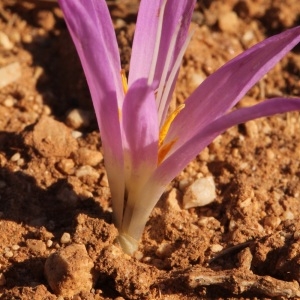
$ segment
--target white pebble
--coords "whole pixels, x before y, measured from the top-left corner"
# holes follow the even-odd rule
[[[60,241],[62,244],[66,244],[70,242],[71,241],[71,237],[69,233],[65,232],[61,237]]]
[[[49,249],[53,244],[53,241],[52,240],[48,240],[46,243],[46,245]]]
[[[6,66],[0,68],[0,88],[2,88],[18,80],[21,76],[21,67],[19,63],[20,62],[14,62]]]
[[[185,194],[183,198],[183,207],[186,209],[193,207],[197,207],[206,205],[212,202],[216,197],[215,185],[214,181],[212,177],[208,177],[204,178],[200,178],[198,179],[188,187]]]
[[[89,126],[91,117],[91,113],[90,112],[79,109],[72,109],[68,114],[66,118],[66,124],[75,129],[77,129],[83,126],[84,127],[85,127]]]
[[[223,251],[223,246],[219,244],[212,244],[210,248],[212,252],[216,253],[221,251],[222,249]]]
[[[20,153],[16,152],[18,153],[16,153],[11,157],[11,161],[18,161],[21,157]]]
[[[239,20],[237,15],[234,11],[230,11],[223,14],[221,14],[218,21],[219,27],[223,32],[227,32],[232,33],[236,32],[237,29],[239,25]]]
[[[75,175],[79,178],[86,176],[90,176],[95,178],[99,178],[100,176],[100,175],[93,167],[86,165],[77,169]]]
[[[14,256],[13,252],[12,251],[8,251],[4,253],[4,255],[6,258],[10,258]]]
[[[253,40],[255,36],[254,37],[254,32],[251,30],[247,30],[249,31],[246,31],[242,37],[243,42],[249,42]]]
[[[293,213],[289,210],[288,210],[284,212],[283,215],[283,219],[286,220],[293,220],[295,217]]]
[[[73,138],[77,139],[78,138],[82,136],[83,135],[82,132],[78,131],[72,131],[72,134]]]
[[[10,40],[8,36],[5,33],[0,31],[0,44],[5,50],[9,50],[13,49],[14,45]]]
[[[15,105],[16,101],[16,99],[12,98],[14,97],[8,96],[3,102],[4,106],[7,107],[13,107]]]
[[[15,243],[12,247],[12,250],[16,251],[19,250],[20,246],[16,244]]]

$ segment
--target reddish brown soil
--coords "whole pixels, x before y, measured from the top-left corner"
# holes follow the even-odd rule
[[[290,113],[249,122],[229,130],[217,139],[206,149],[172,182],[154,210],[145,229],[139,250],[133,259],[127,256],[113,243],[117,233],[111,221],[110,195],[101,153],[101,142],[83,73],[56,2],[51,0],[1,0],[0,5],[0,30],[6,37],[0,36],[0,70],[15,62],[20,66],[20,77],[0,89],[0,299],[219,299],[272,298],[285,299],[292,296],[299,299],[300,267],[300,171],[300,124],[299,113]],[[204,78],[224,63],[245,49],[269,36],[300,24],[300,9],[299,0],[255,0],[203,1],[198,2],[193,18],[196,31],[186,54],[176,90],[176,102],[182,102]],[[300,58],[299,48],[291,52],[248,93],[238,106],[252,105],[265,98],[286,95],[300,96]],[[66,287],[62,295],[58,296],[63,280],[57,278],[58,292],[45,275],[45,262],[52,253],[64,253],[78,244],[84,245],[77,254],[71,255],[73,265],[93,266],[93,288],[86,289],[87,279],[78,275],[76,268],[68,269],[67,277],[75,278],[75,282]],[[124,69],[128,68],[131,41],[138,6],[137,1],[113,1],[108,1],[117,33]],[[217,200],[206,207],[183,210],[181,205],[186,186],[198,177],[213,176],[217,189]],[[68,112],[79,108],[84,114],[84,119],[75,124]]]

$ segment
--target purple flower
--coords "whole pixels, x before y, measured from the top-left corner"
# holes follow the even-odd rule
[[[168,116],[168,110],[182,58],[191,37],[189,27],[193,10],[196,0],[141,0],[134,38],[128,83],[121,68],[118,47],[114,30],[107,6],[104,0],[59,0],[68,27],[76,47],[88,82],[100,130],[104,152],[106,168],[111,190],[114,221],[119,231],[119,241],[125,252],[131,254],[137,249],[137,245],[149,216],[168,183],[205,147],[217,136],[231,126],[261,117],[300,109],[300,99],[283,98],[271,99],[248,108],[243,108],[227,113],[263,75],[267,72],[289,51],[300,41],[300,27],[294,28],[265,40],[230,61],[205,80],[181,106]]]

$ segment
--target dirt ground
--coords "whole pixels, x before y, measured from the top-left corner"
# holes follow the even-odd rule
[[[110,195],[101,152],[101,142],[89,94],[80,64],[65,26],[61,12],[54,0],[1,0],[0,5],[0,241],[0,299],[176,299],[300,299],[300,117],[298,112],[260,119],[232,128],[219,137],[179,174],[169,186],[152,213],[135,257],[126,256],[114,242],[117,233],[111,219]],[[193,18],[193,26],[196,30],[185,56],[176,91],[176,102],[181,103],[204,78],[242,51],[271,35],[300,24],[300,6],[298,0],[239,0],[217,1],[198,1]],[[300,55],[299,46],[291,52],[248,93],[238,106],[252,105],[263,99],[283,95],[300,96]],[[120,47],[122,63],[127,70],[138,4],[136,0],[108,0]],[[199,177],[213,176],[217,189],[217,199],[208,206],[183,210],[182,199],[187,187]]]

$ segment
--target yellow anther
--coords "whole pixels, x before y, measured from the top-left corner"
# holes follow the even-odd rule
[[[185,106],[185,104],[182,104],[178,106],[173,113],[172,112],[166,120],[160,131],[159,136],[159,147],[162,145],[165,138],[168,132],[171,125],[171,124],[175,118],[179,113]]]
[[[119,120],[121,123],[122,117],[122,111],[119,107],[118,110],[118,114]]]
[[[122,81],[122,85],[124,93],[125,94],[127,93],[128,89],[128,84],[125,71],[123,68],[120,72]]]
[[[159,148],[158,155],[158,165],[162,162],[174,144],[176,143],[177,139],[173,140],[165,145],[163,145],[163,146]]]

